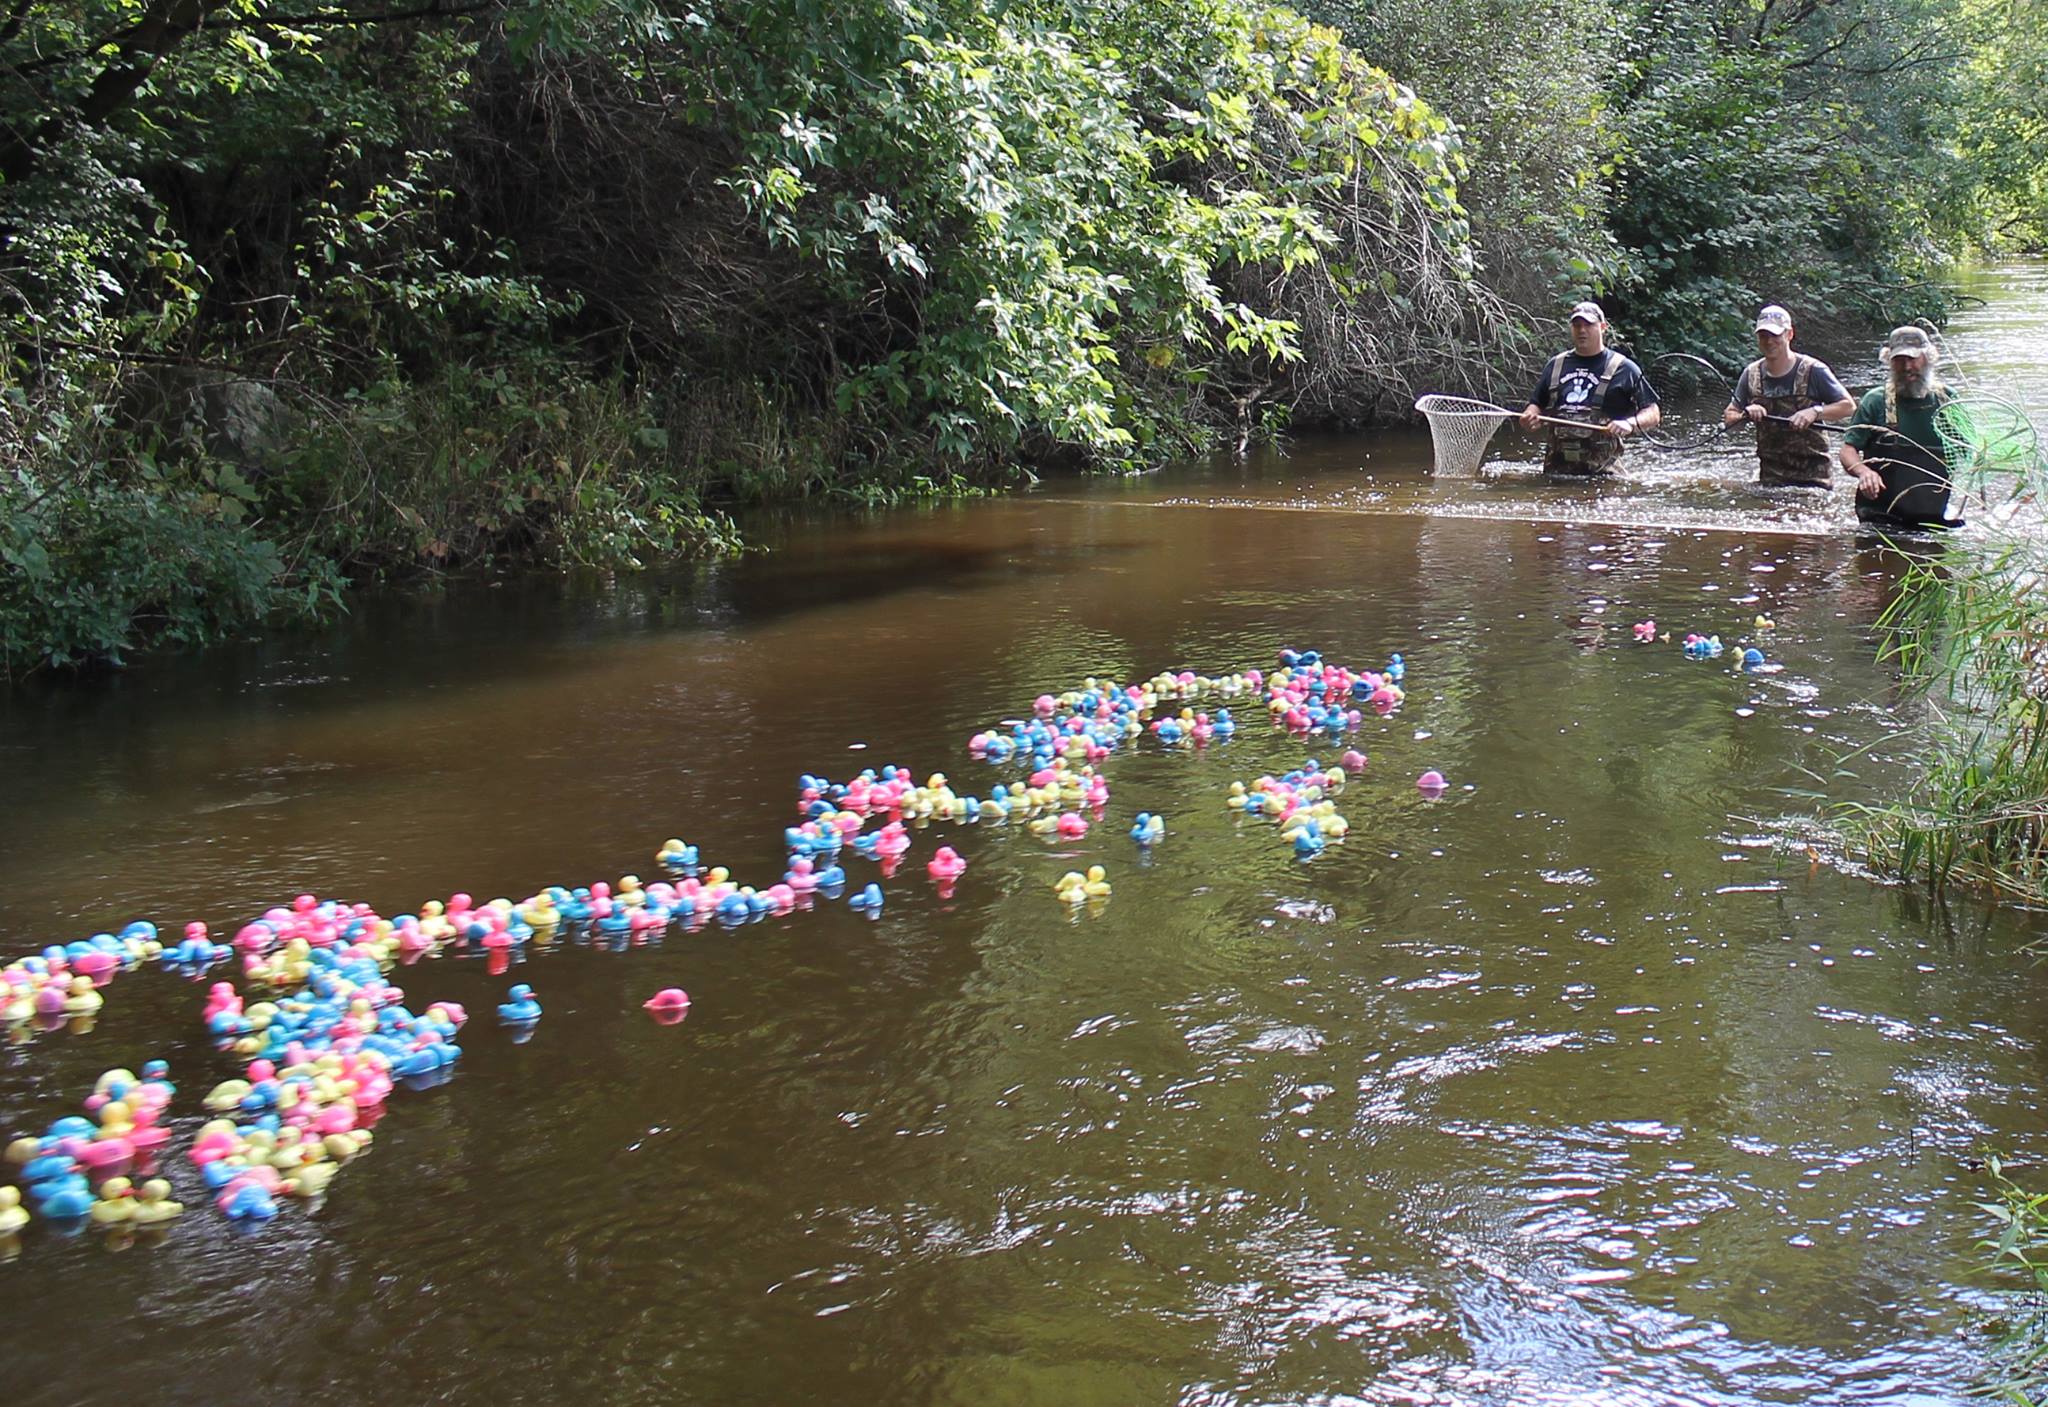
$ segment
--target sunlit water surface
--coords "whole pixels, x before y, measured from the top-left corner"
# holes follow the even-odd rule
[[[1267,665],[1288,644],[1365,666],[1406,655],[1409,702],[1350,738],[1372,761],[1340,800],[1353,834],[1310,863],[1223,806],[1227,783],[1341,751],[1252,726],[1198,751],[1138,743],[1110,759],[1111,807],[1083,841],[991,827],[923,831],[872,922],[843,904],[626,947],[561,940],[502,977],[445,957],[399,972],[414,1006],[449,997],[477,1012],[452,1081],[393,1097],[371,1155],[343,1171],[325,1201],[245,1235],[211,1212],[189,1167],[168,1169],[193,1210],[147,1241],[31,1228],[0,1275],[10,1401],[636,1401],[973,1403],[1954,1404],[1984,1372],[1997,1285],[1978,1271],[1986,1147],[2048,1157],[2038,1099],[2048,998],[2022,949],[2039,921],[1874,884],[1834,854],[1784,840],[1829,797],[1887,796],[1910,784],[1909,706],[1872,659],[1872,624],[1898,577],[1897,557],[1845,531],[1846,497],[1750,490],[1748,460],[1707,451],[1644,458],[1629,481],[1595,490],[1544,484],[1506,457],[1470,482],[1428,478],[1426,438],[1391,433],[1121,483],[1061,483],[995,502],[770,526],[772,553],[639,581],[480,585],[362,600],[343,627],[0,696],[0,948],[13,954],[141,916],[227,928],[304,889],[403,911],[454,890],[511,895],[641,871],[670,834],[763,885],[780,875],[797,776],[899,761],[977,793],[1012,774],[969,759],[967,736],[1088,675]],[[235,1070],[200,1034],[200,985],[149,970],[118,979],[91,1029],[28,1035],[0,1051],[0,1112],[10,1133],[73,1111],[101,1069],[168,1056],[189,1132],[204,1088]],[[2023,267],[1954,337],[2024,372],[2048,338],[2041,272]],[[534,984],[547,1013],[524,1045],[487,1019],[511,979]],[[1049,890],[1060,872],[1099,861],[1116,887],[1106,905],[1070,913]],[[1652,616],[1664,632],[1718,632],[1735,650],[1709,663],[1631,635]],[[954,898],[940,899],[921,867],[939,842],[970,859]],[[655,1026],[638,1003],[670,983],[696,998],[682,1026]],[[1138,809],[1165,813],[1170,835],[1148,858],[1123,833]],[[1412,782],[1433,766],[1453,785],[1431,801]],[[1731,668],[1748,642],[1775,668]]]

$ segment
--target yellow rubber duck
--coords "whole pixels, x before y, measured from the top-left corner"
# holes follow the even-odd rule
[[[10,1235],[19,1230],[30,1220],[30,1213],[20,1205],[21,1195],[19,1188],[11,1186],[0,1187],[0,1236]]]
[[[1087,870],[1085,880],[1082,888],[1084,897],[1088,899],[1106,899],[1112,891],[1104,866],[1094,865]]]
[[[1755,617],[1754,628],[1760,631],[1771,630],[1775,628],[1774,622],[1766,615],[1760,614]]]
[[[63,1004],[63,1012],[67,1015],[81,1015],[97,1012],[103,1004],[104,999],[94,986],[91,977],[79,976],[72,979],[68,993]]]
[[[440,900],[429,900],[422,905],[419,920],[420,931],[427,937],[437,942],[453,937],[455,932],[452,922],[445,917],[445,905]]]
[[[301,1139],[294,1138],[283,1141],[272,1153],[269,1160],[270,1165],[282,1174],[292,1174],[304,1167],[308,1161],[308,1145]],[[316,1142],[313,1147],[319,1146]]]
[[[1054,814],[1048,814],[1030,820],[1027,824],[1028,829],[1035,834],[1050,834],[1056,832],[1058,825],[1058,816]]]
[[[250,1082],[244,1079],[230,1079],[217,1085],[204,1097],[203,1104],[208,1111],[221,1112],[238,1108],[251,1089]]]
[[[1226,806],[1231,809],[1243,810],[1251,803],[1244,783],[1235,781],[1230,784],[1230,788],[1226,798]]]
[[[184,1212],[183,1204],[170,1199],[171,1183],[161,1178],[147,1180],[138,1192],[131,1219],[138,1225],[156,1224],[174,1219]]]
[[[1067,903],[1077,905],[1085,902],[1087,898],[1086,890],[1087,880],[1086,876],[1079,872],[1070,871],[1063,875],[1055,884],[1054,888],[1057,897]]]
[[[270,1130],[258,1127],[247,1132],[242,1153],[243,1161],[252,1166],[269,1164],[276,1148],[276,1136]]]
[[[323,1194],[340,1168],[335,1162],[325,1161],[302,1166],[291,1176],[285,1178],[285,1188],[290,1194],[303,1198],[316,1197]]]
[[[113,1225],[128,1222],[134,1215],[135,1207],[131,1180],[125,1177],[112,1177],[101,1184],[98,1200],[94,1201],[89,1209],[89,1216],[93,1222],[103,1225]]]
[[[128,1137],[134,1130],[133,1113],[124,1101],[113,1100],[102,1106],[99,1112],[100,1131],[98,1138]]]

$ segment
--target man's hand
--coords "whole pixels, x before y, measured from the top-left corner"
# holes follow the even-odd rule
[[[1815,407],[1808,407],[1795,412],[1790,418],[1790,424],[1794,430],[1805,430],[1810,428],[1817,422],[1820,417],[1819,409]]]
[[[1634,418],[1624,417],[1609,421],[1604,427],[1608,434],[1618,441],[1626,438],[1635,432],[1636,424]]]
[[[1539,407],[1533,403],[1527,404],[1518,418],[1521,425],[1525,430],[1534,431],[1539,427],[1541,411]]]
[[[1866,464],[1861,464],[1851,471],[1856,479],[1859,495],[1867,498],[1876,499],[1884,491],[1884,482],[1882,476]]]
[[[1756,403],[1751,403],[1744,408],[1744,413],[1747,419],[1754,423],[1762,422],[1766,418],[1768,413],[1765,407]]]

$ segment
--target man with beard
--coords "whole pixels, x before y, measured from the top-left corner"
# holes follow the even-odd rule
[[[1543,416],[1577,423],[1566,425],[1551,424],[1543,472],[1555,475],[1595,475],[1609,473],[1622,454],[1624,440],[1638,431],[1656,429],[1662,417],[1656,394],[1635,362],[1604,344],[1608,325],[1598,304],[1588,301],[1577,304],[1569,313],[1573,347],[1549,360],[1519,420],[1527,430],[1536,431]]]
[[[1770,305],[1760,310],[1754,328],[1760,356],[1738,375],[1723,422],[1731,428],[1749,421],[1756,427],[1760,484],[1828,488],[1832,477],[1832,455],[1819,421],[1843,421],[1853,414],[1857,405],[1825,362],[1793,350],[1794,329],[1791,316],[1782,306]]]
[[[1942,435],[1936,424],[1937,413],[1951,398],[1934,374],[1939,355],[1927,333],[1915,326],[1901,326],[1892,332],[1881,354],[1889,369],[1886,384],[1863,395],[1841,449],[1842,469],[1858,483],[1857,512],[1861,522],[1879,528],[1955,527],[1962,521],[1944,516],[1951,485]]]

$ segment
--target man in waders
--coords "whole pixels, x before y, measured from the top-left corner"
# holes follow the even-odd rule
[[[1579,422],[1571,426],[1550,424],[1543,472],[1558,475],[1602,475],[1610,473],[1622,454],[1624,440],[1640,430],[1654,429],[1662,420],[1656,394],[1635,362],[1604,345],[1607,323],[1599,306],[1591,301],[1578,303],[1570,313],[1573,348],[1549,360],[1519,421],[1532,432],[1542,423],[1539,417]]]
[[[1793,321],[1785,308],[1771,304],[1759,311],[1754,329],[1760,357],[1738,374],[1723,421],[1730,428],[1748,422],[1756,426],[1760,484],[1828,488],[1833,474],[1830,449],[1818,421],[1841,422],[1855,413],[1856,403],[1826,363],[1793,350]]]
[[[1950,394],[1934,376],[1939,354],[1927,334],[1917,326],[1895,328],[1881,354],[1889,369],[1885,385],[1866,393],[1858,404],[1841,452],[1842,470],[1858,481],[1857,514],[1862,523],[1881,529],[1960,526],[1961,518],[1947,518],[1945,511],[1951,486],[1943,437],[1937,426],[1937,412],[1950,401]]]

